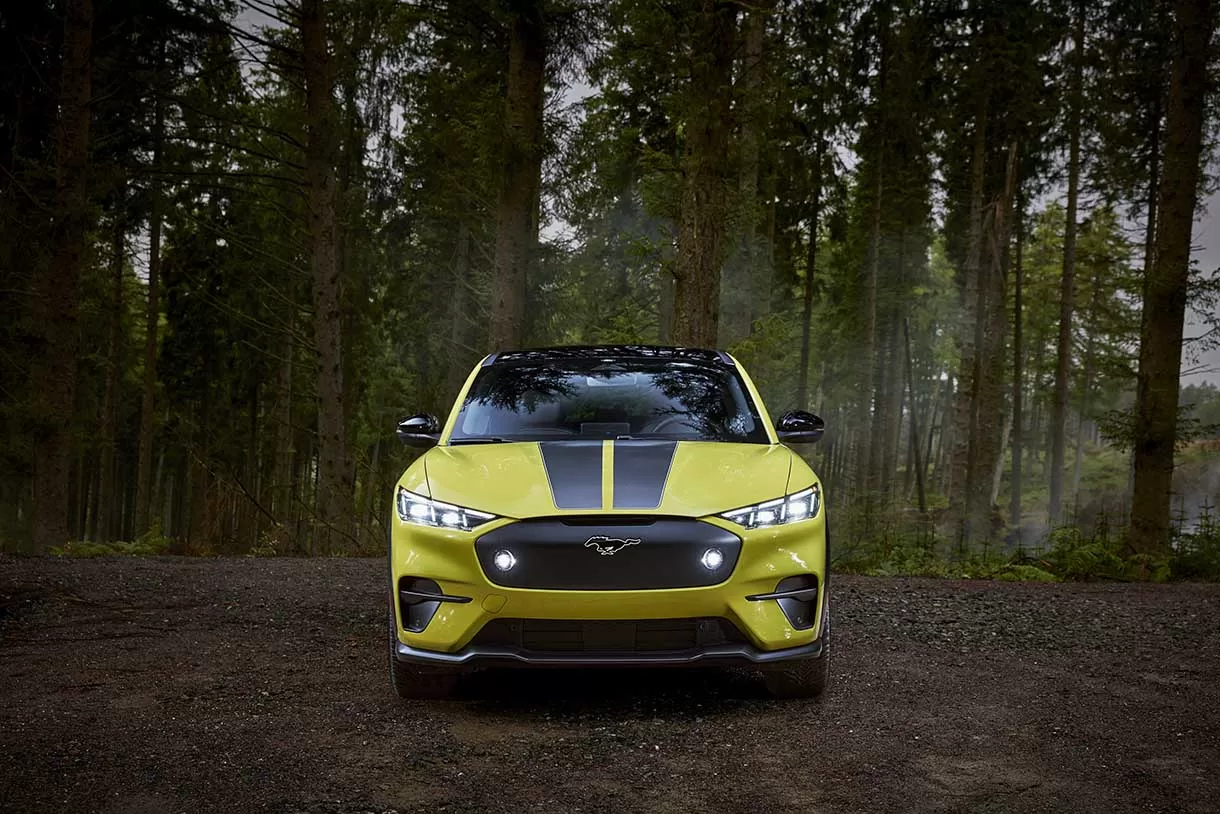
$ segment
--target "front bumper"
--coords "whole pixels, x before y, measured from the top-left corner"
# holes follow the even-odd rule
[[[390,560],[392,595],[397,595],[401,580],[408,577],[433,581],[443,594],[469,601],[441,601],[421,631],[404,630],[403,605],[395,601],[397,636],[395,656],[405,662],[460,666],[655,666],[722,663],[761,664],[789,659],[814,658],[821,654],[820,634],[825,613],[826,545],[824,513],[806,522],[749,531],[715,517],[702,520],[741,537],[740,552],[729,576],[718,584],[692,587],[636,590],[587,590],[520,588],[490,582],[476,552],[475,539],[513,521],[499,519],[471,533],[393,522]],[[577,650],[573,652],[546,652],[503,645],[490,646],[475,639],[487,624],[498,619],[595,621],[682,619],[720,618],[741,632],[741,640],[670,650]],[[786,578],[814,575],[820,590],[812,620],[795,627],[778,600],[769,598]],[[591,570],[611,559],[591,550],[585,550]],[[613,555],[614,561],[632,556],[635,546]]]
[[[763,651],[746,644],[728,644],[681,651],[550,653],[523,650],[519,648],[471,646],[454,653],[445,653],[414,648],[399,641],[394,655],[401,662],[453,667],[509,667],[518,666],[541,667],[664,667],[763,664],[795,659],[816,658],[822,654],[822,641],[816,640],[810,644],[773,651]]]

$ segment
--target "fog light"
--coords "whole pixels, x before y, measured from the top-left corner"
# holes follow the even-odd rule
[[[493,557],[493,563],[498,570],[505,572],[510,570],[516,565],[516,558],[510,551],[504,550],[500,550],[495,553]]]
[[[704,567],[710,571],[714,571],[721,567],[724,561],[724,555],[722,551],[716,548],[712,548],[705,551],[701,558],[701,562]]]

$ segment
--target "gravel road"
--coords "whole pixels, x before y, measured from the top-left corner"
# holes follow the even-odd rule
[[[1055,585],[837,577],[832,586],[836,633],[831,690],[822,702],[769,701],[756,677],[743,670],[485,672],[469,680],[456,701],[400,703],[392,694],[385,670],[384,561],[356,559],[0,559],[0,811],[219,812],[656,811],[660,812],[779,811],[1220,811],[1220,585]]]

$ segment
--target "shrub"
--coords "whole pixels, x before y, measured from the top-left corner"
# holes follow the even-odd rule
[[[1173,551],[1169,564],[1170,571],[1175,578],[1220,581],[1220,520],[1212,512],[1210,506],[1204,506],[1192,530],[1176,532],[1172,541]]]
[[[173,541],[163,535],[159,526],[155,526],[145,534],[133,541],[98,542],[94,541],[70,541],[64,547],[51,548],[51,554],[56,556],[75,557],[81,558],[107,556],[153,556],[165,554]]]

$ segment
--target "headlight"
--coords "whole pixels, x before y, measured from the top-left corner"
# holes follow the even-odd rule
[[[399,487],[396,500],[397,513],[401,521],[421,525],[467,531],[494,519],[494,515],[445,503],[421,496]]]
[[[820,489],[816,485],[794,494],[723,513],[719,516],[738,524],[747,529],[753,529],[797,522],[815,517],[820,509]]]

